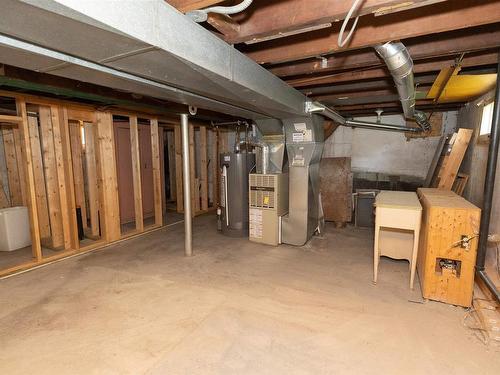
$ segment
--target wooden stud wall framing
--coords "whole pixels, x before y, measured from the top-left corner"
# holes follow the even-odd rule
[[[219,176],[218,168],[219,162],[219,144],[222,140],[227,146],[227,133],[216,130],[208,130],[206,124],[197,122],[190,122],[189,134],[190,162],[191,199],[193,210],[193,216],[208,212],[211,209],[215,209],[218,203],[219,185],[218,186]],[[177,212],[183,212],[182,166],[182,149],[180,127],[175,125],[174,129],[175,163],[176,197]],[[196,164],[197,156],[199,156],[199,176],[196,172]],[[194,133],[199,132],[199,143],[195,144],[196,138]],[[212,182],[211,196],[209,196],[209,183]],[[208,144],[210,139],[212,142],[210,154]],[[209,168],[211,171],[212,178],[209,182]],[[212,206],[208,205],[212,201]],[[224,140],[219,139],[223,136]]]
[[[15,98],[18,110],[17,116],[1,116],[1,129],[5,152],[10,196],[0,197],[4,205],[27,205],[29,210],[33,260],[0,271],[0,276],[12,273],[68,256],[95,249],[130,236],[121,234],[113,114],[130,117],[131,154],[133,162],[136,221],[137,229],[132,235],[162,227],[166,206],[164,166],[164,149],[163,118],[140,112],[102,112],[90,106],[36,96],[0,91],[0,95]],[[218,154],[228,148],[227,132],[221,132],[208,128],[206,123],[190,122],[189,141],[191,159],[190,178],[193,194],[191,198],[196,215],[216,207],[218,199]],[[154,202],[154,225],[144,229],[142,205],[141,178],[141,159],[138,123],[138,118],[148,120],[151,132],[151,141]],[[169,155],[174,156],[169,163],[171,193],[177,201],[177,211],[183,211],[182,166],[182,155],[180,127],[172,123],[173,133],[167,146]],[[78,233],[77,208],[80,213],[84,236],[95,242],[81,244]],[[61,249],[56,255],[43,255],[42,246]],[[30,109],[38,113],[38,117],[28,115],[26,102]]]

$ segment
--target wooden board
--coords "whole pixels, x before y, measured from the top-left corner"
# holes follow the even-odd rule
[[[8,198],[7,197],[6,190],[5,190],[1,179],[0,181],[0,209],[10,207],[10,202]]]
[[[176,126],[174,129],[175,153],[175,168],[176,190],[176,200],[177,212],[182,213],[184,205],[183,198],[183,182],[182,159],[182,150],[181,131],[180,126]]]
[[[46,245],[51,247],[51,231],[48,206],[44,170],[41,148],[39,132],[38,122],[36,117],[30,116],[28,118],[29,134],[31,146],[32,162],[35,183],[36,201],[38,216],[40,235]]]
[[[26,162],[25,159],[25,154],[22,149],[23,140],[22,139],[20,128],[12,128],[13,133],[16,153],[17,169],[18,171],[21,190],[22,200],[22,205],[27,207],[29,198],[28,195],[28,191],[25,167]]]
[[[474,281],[474,274],[481,210],[469,202],[450,191],[438,189],[417,189],[423,208],[422,225],[417,267],[423,296],[430,299],[467,307],[471,306]],[[460,263],[460,269],[452,267],[440,267],[438,259],[448,259]],[[470,237],[468,248],[463,248],[460,244],[463,235]]]
[[[58,173],[54,142],[53,126],[50,107],[40,106],[39,112],[41,140],[43,149],[42,152],[46,187],[51,231],[52,248],[64,248],[64,243],[63,220],[61,209],[61,204],[59,194],[59,188]]]
[[[72,164],[74,179],[75,203],[80,210],[84,229],[88,228],[88,221],[85,194],[85,182],[83,164],[83,160],[82,139],[81,134],[83,127],[83,121],[75,122],[77,121],[69,122],[69,126],[68,130],[70,139],[70,146],[72,158]]]
[[[22,192],[20,174],[19,174],[14,133],[18,129],[8,128],[2,128],[2,132],[4,147],[4,151],[8,180],[10,206],[19,206],[23,205],[23,196]]]
[[[160,159],[160,146],[159,135],[158,120],[153,118],[150,122],[151,143],[152,159],[153,181],[154,199],[154,209],[155,225],[162,225],[163,223],[162,193],[161,166]]]
[[[95,237],[99,236],[99,196],[98,189],[97,166],[96,153],[97,143],[95,135],[96,131],[93,123],[84,122],[85,148],[85,158],[87,181],[88,199],[90,227],[90,232],[91,236]]]
[[[465,129],[461,128],[458,132],[447,160],[439,174],[439,181],[436,187],[451,190],[461,164],[469,144],[473,131],[472,129]]]
[[[462,196],[469,178],[469,175],[465,174],[458,173],[452,188],[452,191],[461,196]]]
[[[207,130],[205,126],[200,126],[200,143],[198,149],[200,153],[200,177],[199,175],[200,187],[201,211],[208,211],[208,168],[207,137]]]
[[[138,121],[136,116],[130,116],[130,141],[131,145],[132,167],[132,175],[134,194],[135,222],[136,230],[140,232],[144,231],[144,222],[142,200],[141,164],[139,145]]]
[[[320,165],[320,188],[324,214],[325,220],[340,223],[350,222],[352,218],[352,192],[353,176],[351,170],[351,158],[322,158]]]
[[[113,127],[112,115],[108,112],[97,112],[96,115],[97,122],[96,127],[96,152],[98,180],[100,211],[99,217],[104,237],[108,241],[115,241],[121,238],[117,177]]]
[[[59,132],[60,142],[60,158],[62,158],[62,166],[63,178],[61,183],[64,183],[66,187],[66,197],[61,193],[61,204],[65,213],[64,224],[64,233],[68,236],[65,240],[66,249],[78,250],[80,246],[78,234],[78,227],[76,211],[75,190],[75,186],[72,155],[71,150],[71,143],[69,131],[69,122],[66,108],[61,107],[57,107],[59,123],[58,129],[55,133],[56,146],[58,144],[57,137]],[[56,152],[58,152],[56,147]]]
[[[30,222],[30,230],[32,242],[32,249],[33,257],[38,261],[42,260],[41,242],[39,228],[38,215],[36,201],[35,181],[34,176],[32,163],[31,144],[29,137],[29,127],[25,101],[22,99],[18,99],[16,103],[18,113],[23,118],[19,128],[20,132],[19,136],[22,143],[23,159],[25,163],[23,165],[26,182],[26,193]]]
[[[69,194],[74,200],[74,194],[72,174],[72,169],[67,169],[71,164],[71,155],[66,153],[63,149],[63,143],[61,129],[66,133],[67,126],[62,109],[54,105],[50,107],[53,138],[55,162],[56,166],[58,190],[59,206],[60,207],[64,249],[70,249],[72,246],[72,230],[76,231],[76,217],[76,212],[72,211],[69,199]],[[71,194],[68,193],[70,183],[71,185]],[[71,182],[70,177],[69,173],[71,173]],[[73,222],[75,226],[73,227]]]
[[[197,207],[199,207],[199,200],[197,204],[195,197],[197,193],[195,189],[199,189],[197,188],[195,179],[196,177],[195,154],[195,147],[194,132],[194,128],[192,124],[188,124],[189,129],[188,133],[189,137],[189,158],[190,172],[191,202],[191,206],[192,216],[194,217],[197,212]]]
[[[444,148],[447,140],[446,136],[443,135],[439,140],[437,147],[430,166],[425,180],[424,187],[430,187],[432,182],[433,177],[435,174]]]

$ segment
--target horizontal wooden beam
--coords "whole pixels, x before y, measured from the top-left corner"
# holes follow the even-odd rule
[[[167,0],[166,2],[178,9],[181,12],[187,12],[193,10],[206,8],[223,2],[224,0]]]
[[[12,123],[16,124],[22,122],[22,117],[18,116],[6,115],[0,115],[0,123]]]
[[[352,0],[316,0],[312,1],[298,0],[272,0],[255,4],[236,18],[240,21],[240,29],[238,34],[226,40],[231,43],[238,43],[250,41],[254,42],[271,37],[278,37],[284,33],[293,32],[323,24],[337,22],[344,19],[352,5]],[[415,0],[411,1],[395,0],[365,0],[357,11],[357,15],[363,15],[393,11],[400,11],[416,7],[445,1],[443,0]]]
[[[367,16],[361,18],[350,42],[346,47],[340,48],[337,43],[340,25],[336,25],[331,28],[280,39],[251,46],[247,46],[244,50],[249,57],[260,63],[274,63],[298,60],[332,53],[344,50],[358,49],[397,39],[403,39],[461,29],[498,22],[500,11],[500,2],[488,0],[461,0],[463,1],[446,2],[427,7],[381,17]]]
[[[457,55],[461,53],[481,51],[498,48],[500,45],[500,24],[494,24],[468,29],[415,38],[406,40],[404,42],[414,60],[435,58],[437,57]],[[370,48],[357,51],[339,52],[325,58],[325,63],[316,58],[284,65],[272,66],[268,69],[277,76],[284,77],[311,74],[332,72],[338,70],[344,70],[365,67],[369,67],[384,66],[383,62],[376,54],[374,50]]]
[[[217,30],[223,34],[226,38],[233,37],[239,34],[240,27],[241,26],[230,17],[226,15],[220,14],[210,13],[208,16],[207,22]]]
[[[386,89],[394,87],[394,83],[391,77],[387,76],[384,76],[380,78],[382,79],[365,81],[356,81],[352,83],[343,83],[325,86],[307,88],[301,90],[306,96],[313,97],[322,95],[343,94],[360,91]],[[435,73],[414,77],[415,84],[422,85],[431,85],[439,74]]]
[[[333,74],[310,76],[288,80],[286,82],[292,86],[298,88],[331,84],[336,84],[344,82],[348,82],[373,79],[390,78],[388,70],[384,67],[376,67],[365,69],[357,70],[333,73]],[[414,73],[419,74],[427,74],[430,72],[436,72],[447,66],[455,63],[455,57],[448,57],[443,59],[415,61],[414,68]],[[476,53],[465,56],[461,63],[461,67],[470,67],[496,64],[498,60],[498,54],[495,52],[487,52],[483,53]]]

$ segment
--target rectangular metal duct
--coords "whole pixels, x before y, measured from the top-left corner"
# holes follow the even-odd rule
[[[168,87],[172,88],[169,98],[181,103],[192,104],[190,93],[199,99],[204,97],[212,100],[206,103],[197,99],[197,105],[214,110],[214,100],[236,108],[222,111],[233,115],[241,108],[241,116],[252,118],[279,118],[304,115],[305,96],[190,19],[162,0],[123,1],[77,0],[4,0],[0,17],[0,33],[9,38],[0,41],[0,62],[38,71],[135,92],[137,83],[125,78],[84,65],[90,63],[157,83],[163,91]],[[151,96],[158,96],[153,86]],[[34,50],[42,46],[45,50]],[[73,62],[68,56],[77,58]]]

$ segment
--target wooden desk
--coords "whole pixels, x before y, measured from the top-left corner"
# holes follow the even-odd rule
[[[396,259],[406,259],[409,261],[410,273],[410,288],[413,289],[418,249],[422,209],[416,193],[411,192],[389,191],[381,191],[377,196],[375,202],[376,211],[375,226],[374,255],[374,275],[373,282],[376,283],[377,279],[379,260],[380,256],[386,256]]]

